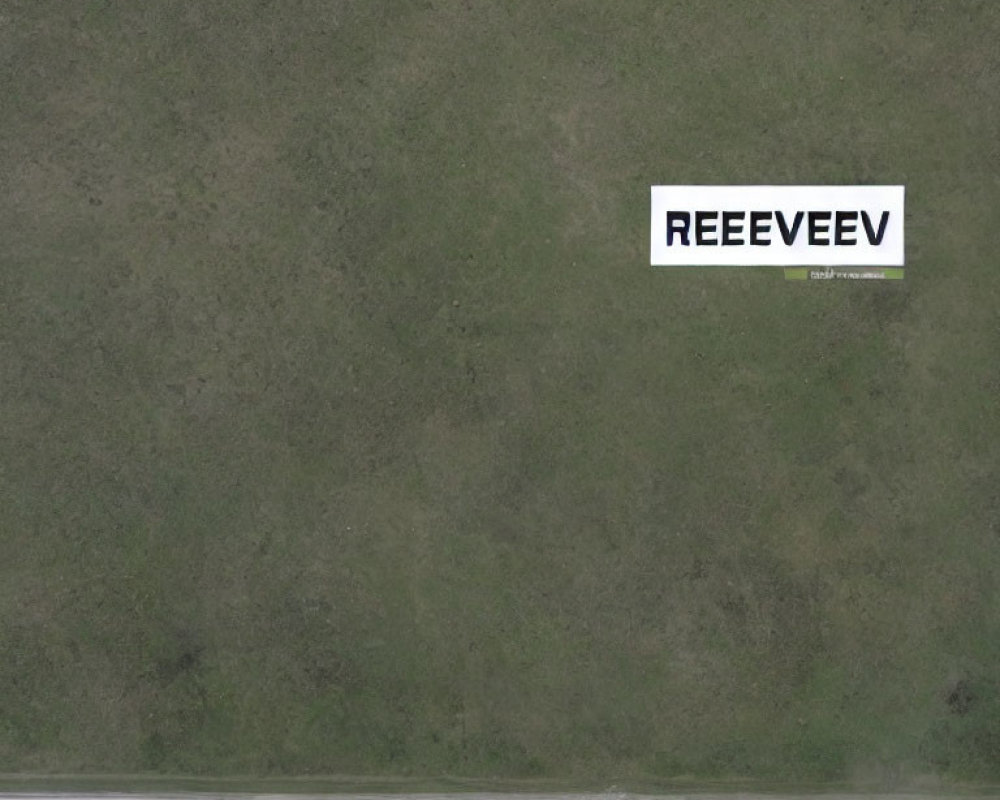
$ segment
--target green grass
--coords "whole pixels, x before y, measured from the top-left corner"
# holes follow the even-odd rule
[[[8,773],[489,779],[639,786],[717,780],[899,786],[1000,780],[1000,503],[997,492],[1000,318],[996,248],[999,10],[989,3],[828,2],[386,2],[55,3],[10,1],[0,9],[4,126],[0,144],[0,769]],[[906,183],[907,259],[905,280],[789,282],[776,270],[651,270],[648,265],[648,190],[651,183]]]

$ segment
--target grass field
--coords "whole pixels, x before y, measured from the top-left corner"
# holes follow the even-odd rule
[[[635,782],[686,778],[848,782],[1000,782],[1000,226],[1000,5],[989,2],[673,2],[646,0],[318,0],[183,2],[5,0],[0,22],[0,772],[283,776],[329,774]],[[899,183],[907,186],[907,267],[905,281],[784,281],[780,269],[653,270],[648,265],[649,185],[673,183]]]

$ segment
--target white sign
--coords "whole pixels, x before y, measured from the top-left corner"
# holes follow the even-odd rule
[[[904,266],[904,186],[651,186],[651,266],[866,266],[883,267]]]

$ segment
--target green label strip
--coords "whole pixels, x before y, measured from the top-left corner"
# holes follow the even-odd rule
[[[904,268],[896,268],[830,269],[824,267],[815,267],[811,268],[784,268],[785,280],[825,280],[836,279],[859,280],[876,280],[880,279],[893,280],[900,280],[904,278]]]

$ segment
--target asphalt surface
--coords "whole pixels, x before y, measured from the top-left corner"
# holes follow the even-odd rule
[[[0,793],[0,800],[810,800],[818,797],[824,800],[945,800],[961,798],[983,800],[1000,799],[999,794],[906,793],[823,793],[801,794],[773,793],[729,793],[693,792],[678,794],[653,795],[617,793],[589,794],[489,793],[474,792],[446,793],[373,794],[367,793],[306,794],[256,794],[223,792],[151,793],[82,792],[24,792],[20,793]]]

